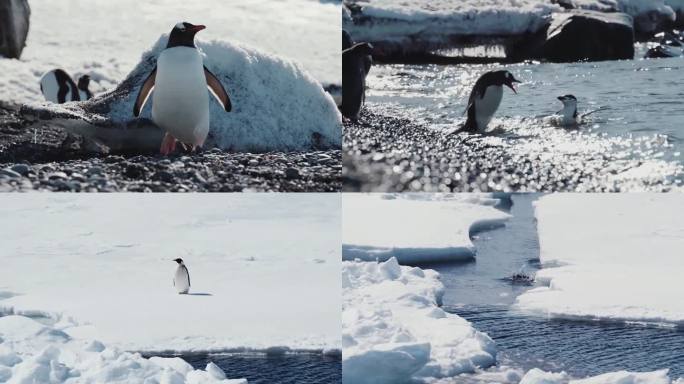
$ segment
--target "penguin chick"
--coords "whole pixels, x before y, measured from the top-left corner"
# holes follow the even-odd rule
[[[91,99],[93,96],[89,89],[90,77],[89,75],[82,75],[78,80],[77,88],[78,86],[80,100],[83,101]]]
[[[365,90],[366,84],[365,80],[372,64],[371,55],[373,47],[370,43],[358,43],[347,49],[343,50],[343,84],[342,115],[355,121],[357,119],[362,106],[365,101]]]
[[[195,25],[185,22],[180,22],[174,26],[170,34],[167,46],[158,56],[156,65],[142,85],[135,102],[133,114],[138,117],[151,92],[152,94],[152,121],[166,132],[159,152],[165,155],[175,150],[177,141],[194,149],[203,145],[208,135],[210,122],[208,93],[207,88],[227,112],[231,111],[232,105],[228,94],[217,77],[203,65],[203,59],[194,42],[195,34],[206,27],[202,25]]]
[[[173,282],[174,286],[179,294],[187,294],[189,290],[190,286],[190,279],[188,270],[181,258],[179,258],[172,260],[177,262],[178,266],[175,272]]]
[[[477,132],[484,132],[501,102],[503,94],[503,85],[507,86],[517,94],[513,84],[520,83],[508,70],[500,70],[498,71],[491,71],[484,74],[477,80],[470,94],[467,107],[465,113],[467,113],[467,119],[463,127],[456,132],[463,131],[474,133]]]

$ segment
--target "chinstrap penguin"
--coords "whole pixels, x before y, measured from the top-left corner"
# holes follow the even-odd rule
[[[575,96],[570,94],[560,96],[556,98],[561,101],[563,105],[563,109],[559,111],[560,117],[560,124],[564,126],[575,125],[579,124],[580,120],[580,116],[577,111],[577,100]]]
[[[179,258],[172,260],[177,262],[178,266],[175,272],[173,282],[174,286],[179,294],[187,294],[189,290],[190,286],[190,279],[188,270],[181,258]]]
[[[507,86],[517,94],[513,84],[520,83],[508,70],[501,70],[499,71],[491,71],[484,74],[477,80],[470,94],[467,107],[465,113],[467,113],[467,119],[464,125],[459,131],[473,132],[484,132],[500,104],[503,96],[503,85]]]
[[[206,27],[202,25],[195,25],[182,21],[172,28],[166,48],[159,55],[156,65],[141,87],[134,106],[134,116],[138,117],[152,91],[152,121],[166,132],[159,152],[165,155],[175,150],[176,142],[189,145],[193,150],[203,145],[209,131],[209,99],[207,87],[228,113],[232,108],[229,96],[217,77],[204,66],[202,57],[194,43],[194,35]]]
[[[76,84],[68,73],[61,69],[55,69],[47,72],[41,77],[40,84],[40,88],[46,100],[51,102],[60,104],[69,101],[79,101],[80,97],[78,88]]]
[[[372,60],[371,56],[373,47],[370,43],[357,43],[348,48],[343,51],[343,72],[342,95],[342,107],[341,109],[343,116],[353,120],[357,119],[362,106],[365,101],[366,76],[370,70],[372,64]]]
[[[91,99],[93,96],[92,92],[89,90],[90,76],[88,75],[83,75],[78,79],[78,83],[77,85],[79,92],[79,96],[81,101],[85,101]]]

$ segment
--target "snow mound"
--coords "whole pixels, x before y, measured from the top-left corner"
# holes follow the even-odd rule
[[[202,383],[247,384],[247,379],[228,380],[220,368],[210,363],[206,371],[194,370],[192,366],[180,358],[166,358],[154,357],[147,360],[137,353],[130,353],[111,347],[106,347],[97,341],[75,340],[65,333],[52,327],[43,325],[27,317],[21,316],[5,316],[0,318],[0,381],[11,383],[179,383],[198,384]],[[89,348],[94,344],[100,344],[104,348]]]
[[[395,257],[383,262],[343,262],[342,269],[343,302],[342,309],[343,383],[372,384],[407,382],[412,378],[449,377],[468,372],[473,372],[479,367],[488,367],[495,363],[496,348],[494,343],[486,334],[476,331],[468,321],[454,314],[445,313],[439,306],[444,289],[437,272],[413,267],[400,266]]]
[[[684,303],[681,299],[681,275],[675,271],[684,270],[684,258],[680,257],[684,245],[684,225],[680,214],[684,208],[684,199],[678,194],[616,194],[564,194],[543,196],[536,204],[541,262],[546,266],[535,275],[538,281],[546,282],[548,286],[534,288],[519,296],[516,303],[518,307],[558,317],[599,319],[613,321],[626,321],[671,326],[684,325]]]
[[[470,259],[475,255],[469,233],[484,228],[501,225],[510,216],[492,207],[498,200],[482,195],[461,194],[457,195],[386,194],[343,194],[343,259],[350,260],[359,259],[369,261],[379,260],[384,261],[394,256],[402,264],[409,264]]]
[[[662,370],[650,372],[630,372],[624,371],[612,372],[588,378],[575,380],[570,380],[565,372],[557,373],[546,372],[536,368],[527,372],[519,384],[672,384],[676,384],[680,381],[671,381],[667,374],[668,370]]]

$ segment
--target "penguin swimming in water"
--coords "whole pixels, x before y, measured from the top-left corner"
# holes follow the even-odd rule
[[[474,133],[477,132],[483,132],[486,128],[500,104],[503,96],[503,84],[518,94],[512,83],[521,83],[508,70],[501,70],[499,71],[491,71],[484,74],[477,80],[470,94],[467,107],[465,113],[467,113],[467,119],[464,125],[456,132],[463,131]]]
[[[172,261],[177,262],[178,266],[175,272],[173,282],[174,286],[179,294],[187,294],[189,290],[190,286],[190,279],[188,270],[181,258],[178,258]]]
[[[79,91],[79,96],[81,101],[85,101],[91,99],[93,96],[92,91],[91,93],[89,89],[90,77],[89,75],[82,75],[78,80],[78,82],[77,86]]]
[[[580,116],[577,111],[577,101],[576,96],[569,94],[557,97],[557,99],[561,101],[563,105],[563,109],[559,113],[560,115],[559,124],[564,126],[575,125],[579,124],[580,120]]]
[[[40,84],[40,88],[46,100],[51,102],[60,104],[69,101],[79,101],[80,97],[77,85],[76,84],[68,73],[61,69],[55,69],[47,72],[41,77]]]
[[[366,84],[365,80],[372,64],[371,54],[373,48],[370,43],[357,43],[348,48],[343,51],[343,60],[342,109],[342,115],[355,121],[357,119],[362,106],[365,101],[365,90]]]
[[[138,117],[152,91],[152,121],[166,132],[159,152],[165,155],[175,150],[176,142],[189,145],[193,150],[203,145],[209,131],[209,99],[207,87],[227,112],[232,110],[231,102],[228,94],[216,76],[204,66],[202,57],[194,43],[194,35],[206,27],[202,25],[195,25],[185,22],[179,22],[172,30],[166,47],[159,55],[156,66],[144,82],[138,94],[134,107],[134,116]]]

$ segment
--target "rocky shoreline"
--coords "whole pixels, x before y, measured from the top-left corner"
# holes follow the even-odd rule
[[[329,192],[341,190],[341,150],[321,150],[302,152],[278,152],[256,153],[227,152],[217,148],[210,149],[196,153],[179,154],[167,157],[152,153],[98,153],[92,144],[75,135],[70,135],[61,127],[52,125],[47,121],[29,119],[20,114],[16,106],[0,105],[0,191],[58,191],[89,192],[196,192],[271,191],[302,192]]]
[[[626,190],[669,191],[679,188],[680,179],[628,178],[626,172],[637,170],[644,163],[640,160],[617,159],[606,153],[576,156],[561,156],[550,158],[519,153],[504,146],[493,145],[486,135],[444,134],[404,119],[387,116],[375,112],[366,106],[357,122],[344,121],[343,167],[344,192],[402,192],[406,191],[441,192],[550,192],[554,191],[595,192],[618,192]]]

